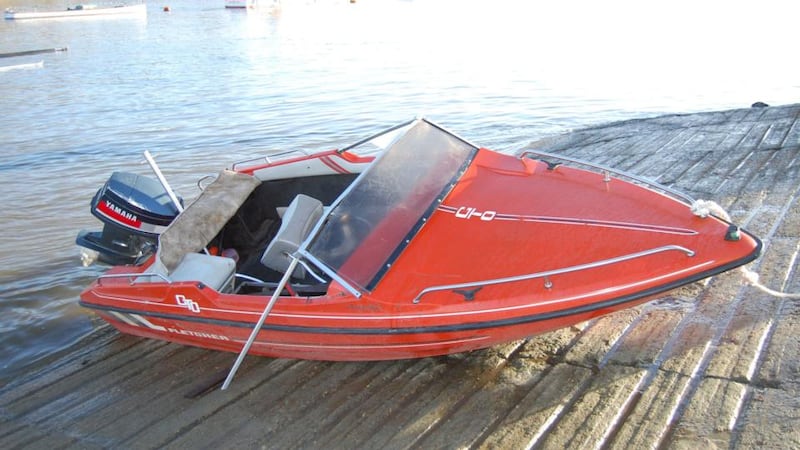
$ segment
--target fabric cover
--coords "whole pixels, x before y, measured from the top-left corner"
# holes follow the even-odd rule
[[[259,180],[251,176],[224,169],[219,175],[216,180],[209,184],[197,198],[179,215],[159,237],[157,256],[169,274],[174,271],[185,255],[199,252],[213,239],[236,212],[256,187],[260,184]]]

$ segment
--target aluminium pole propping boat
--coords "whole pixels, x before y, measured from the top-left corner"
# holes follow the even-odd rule
[[[470,351],[564,327],[642,303],[672,289],[743,265],[758,257],[762,243],[755,236],[714,215],[693,213],[691,200],[667,188],[610,169],[590,170],[575,162],[554,163],[557,156],[525,153],[514,157],[478,147],[427,120],[418,119],[340,150],[240,163],[223,172],[163,230],[152,228],[131,263],[113,267],[82,292],[80,301],[122,332],[212,349],[239,352],[253,331],[251,353],[265,356],[329,360],[377,360],[412,358]],[[119,240],[126,230],[140,238],[133,226],[149,220],[123,202],[129,197],[98,192],[92,210],[107,202],[97,214],[107,222],[106,231]],[[115,178],[122,185],[142,180]],[[263,311],[266,320],[255,332]]]

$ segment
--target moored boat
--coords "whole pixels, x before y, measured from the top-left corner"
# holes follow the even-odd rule
[[[225,0],[225,8],[230,9],[240,9],[253,10],[257,9],[266,10],[273,10],[280,7],[280,0]]]
[[[135,15],[142,15],[146,14],[146,3],[132,5],[120,4],[117,5],[105,6],[90,4],[79,4],[64,10],[36,11],[19,11],[12,9],[6,9],[4,13],[5,20],[61,18],[71,17],[104,16]]]
[[[258,3],[257,0],[225,0],[225,8],[232,9],[246,9],[250,8],[251,9],[256,7]]]
[[[185,210],[160,176],[161,188],[136,176],[113,176],[93,200],[93,212],[107,224],[103,232],[94,235],[95,251],[123,254],[129,260],[96,279],[81,295],[81,303],[124,333],[236,353],[245,346],[253,355],[330,360],[374,360],[422,357],[474,350],[564,327],[645,302],[670,290],[745,264],[759,256],[760,240],[726,220],[694,207],[698,204],[681,193],[628,174],[549,154],[527,152],[511,156],[474,145],[428,120],[420,119],[392,128],[344,149],[313,153],[291,153],[235,164],[219,174]],[[153,198],[152,208],[167,213],[154,216],[140,197]],[[175,209],[166,208],[168,196]]]

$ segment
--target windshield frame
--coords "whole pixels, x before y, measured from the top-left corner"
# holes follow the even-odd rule
[[[296,253],[313,264],[355,296],[360,297],[363,292],[369,292],[374,289],[395,261],[410,243],[413,238],[422,228],[438,206],[451,191],[473,160],[480,147],[468,141],[432,122],[421,118],[393,127],[348,147],[352,149],[371,140],[382,137],[397,130],[401,131],[367,169],[359,175],[343,193],[327,209]],[[355,259],[354,255],[363,246],[359,243],[352,247],[338,266],[316,252],[312,248],[330,223],[333,231],[343,220],[338,208],[358,189],[367,193],[362,186],[370,177],[375,178],[375,172],[381,170],[382,162],[387,154],[410,150],[403,148],[393,148],[413,129],[422,122],[438,133],[434,135],[460,146],[455,156],[447,154],[447,150],[432,148],[425,148],[426,154],[432,154],[431,161],[435,151],[451,159],[447,162],[450,166],[442,175],[427,191],[428,201],[417,204],[418,217],[411,213],[408,228],[400,228],[400,240],[395,233],[396,246],[385,248],[386,259],[379,265],[371,264],[368,273],[375,273],[359,280],[353,279],[344,267],[346,263]],[[373,223],[366,236],[374,235],[376,227]],[[386,215],[382,215],[380,220],[386,219]],[[429,170],[432,174],[437,171]],[[420,184],[415,181],[413,185]]]

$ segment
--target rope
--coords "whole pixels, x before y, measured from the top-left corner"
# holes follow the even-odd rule
[[[746,267],[742,266],[741,271],[746,283],[758,289],[767,294],[778,298],[795,299],[800,299],[800,293],[787,293],[774,290],[760,283],[759,278],[759,274]],[[707,217],[712,214],[729,222],[731,221],[730,216],[727,211],[714,201],[704,200],[696,200],[691,206],[692,213],[702,218]]]
[[[702,200],[696,200],[691,206],[691,210],[693,214],[702,218],[708,217],[709,215],[713,214],[729,222],[731,221],[730,215],[720,205],[713,201],[700,199]]]
[[[774,290],[767,287],[760,283],[759,278],[759,274],[743,266],[741,270],[743,276],[748,284],[758,289],[767,294],[778,298],[793,299],[800,299],[800,293],[787,293]]]

